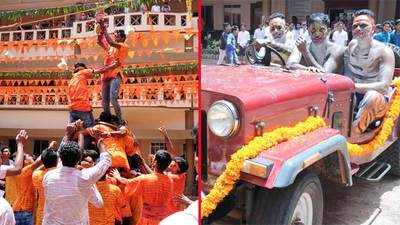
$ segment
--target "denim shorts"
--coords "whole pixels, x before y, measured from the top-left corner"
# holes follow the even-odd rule
[[[15,219],[16,223],[16,225],[32,225],[34,224],[33,219],[33,214],[32,212],[24,211],[20,211],[18,212],[14,212]]]

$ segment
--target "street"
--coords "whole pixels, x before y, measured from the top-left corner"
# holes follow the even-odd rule
[[[323,188],[325,191],[324,214],[323,225],[396,225],[400,224],[400,178],[388,175],[381,182],[375,183],[368,183],[358,180],[357,179],[352,187],[345,187],[323,184]],[[224,218],[223,220],[214,224],[219,225],[239,225],[240,221],[228,218]],[[374,214],[376,215],[379,211],[379,213],[374,219]]]

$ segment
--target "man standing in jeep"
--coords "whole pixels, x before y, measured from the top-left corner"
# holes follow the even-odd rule
[[[369,10],[364,9],[355,12],[353,23],[353,35],[354,39],[350,42],[344,56],[345,63],[344,74],[349,77],[354,81],[356,90],[356,101],[358,108],[355,120],[352,127],[359,133],[364,133],[371,123],[383,117],[388,109],[388,100],[387,96],[393,76],[395,62],[394,55],[391,49],[384,44],[378,41],[373,39],[373,35],[375,27],[374,13]]]

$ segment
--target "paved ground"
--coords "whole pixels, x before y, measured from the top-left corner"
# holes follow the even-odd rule
[[[367,183],[356,179],[354,186],[345,188],[340,186],[328,185],[324,185],[326,192],[325,199],[324,220],[323,225],[400,225],[400,178],[387,175],[380,183]],[[241,222],[227,218],[225,218],[215,225],[239,225]],[[203,64],[214,64],[215,60],[203,60]],[[377,217],[372,216],[377,213],[378,213]]]
[[[326,225],[400,225],[400,178],[387,175],[380,183],[367,183],[357,180],[353,187],[345,187],[330,185],[324,185],[324,189],[326,190],[325,197],[324,219],[323,224]],[[240,225],[240,221],[229,218],[225,218],[215,225]],[[372,220],[377,211],[379,214]]]

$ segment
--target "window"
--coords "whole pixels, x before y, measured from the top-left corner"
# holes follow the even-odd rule
[[[233,25],[240,25],[241,23],[241,5],[224,5],[224,22]]]
[[[151,142],[151,147],[150,145],[151,149],[150,150],[151,154],[155,154],[158,150],[167,150],[167,148],[166,143],[162,142]]]
[[[343,126],[342,122],[343,118],[343,113],[340,111],[338,112],[333,113],[332,120],[332,128],[335,129],[336,129],[342,132]]]
[[[49,141],[47,140],[35,140],[34,143],[34,149],[33,153],[35,156],[39,156],[42,152],[42,151],[48,147],[49,143]]]
[[[11,154],[14,154],[12,153],[16,152],[17,148],[16,140],[14,139],[9,139],[8,146],[9,149]]]

